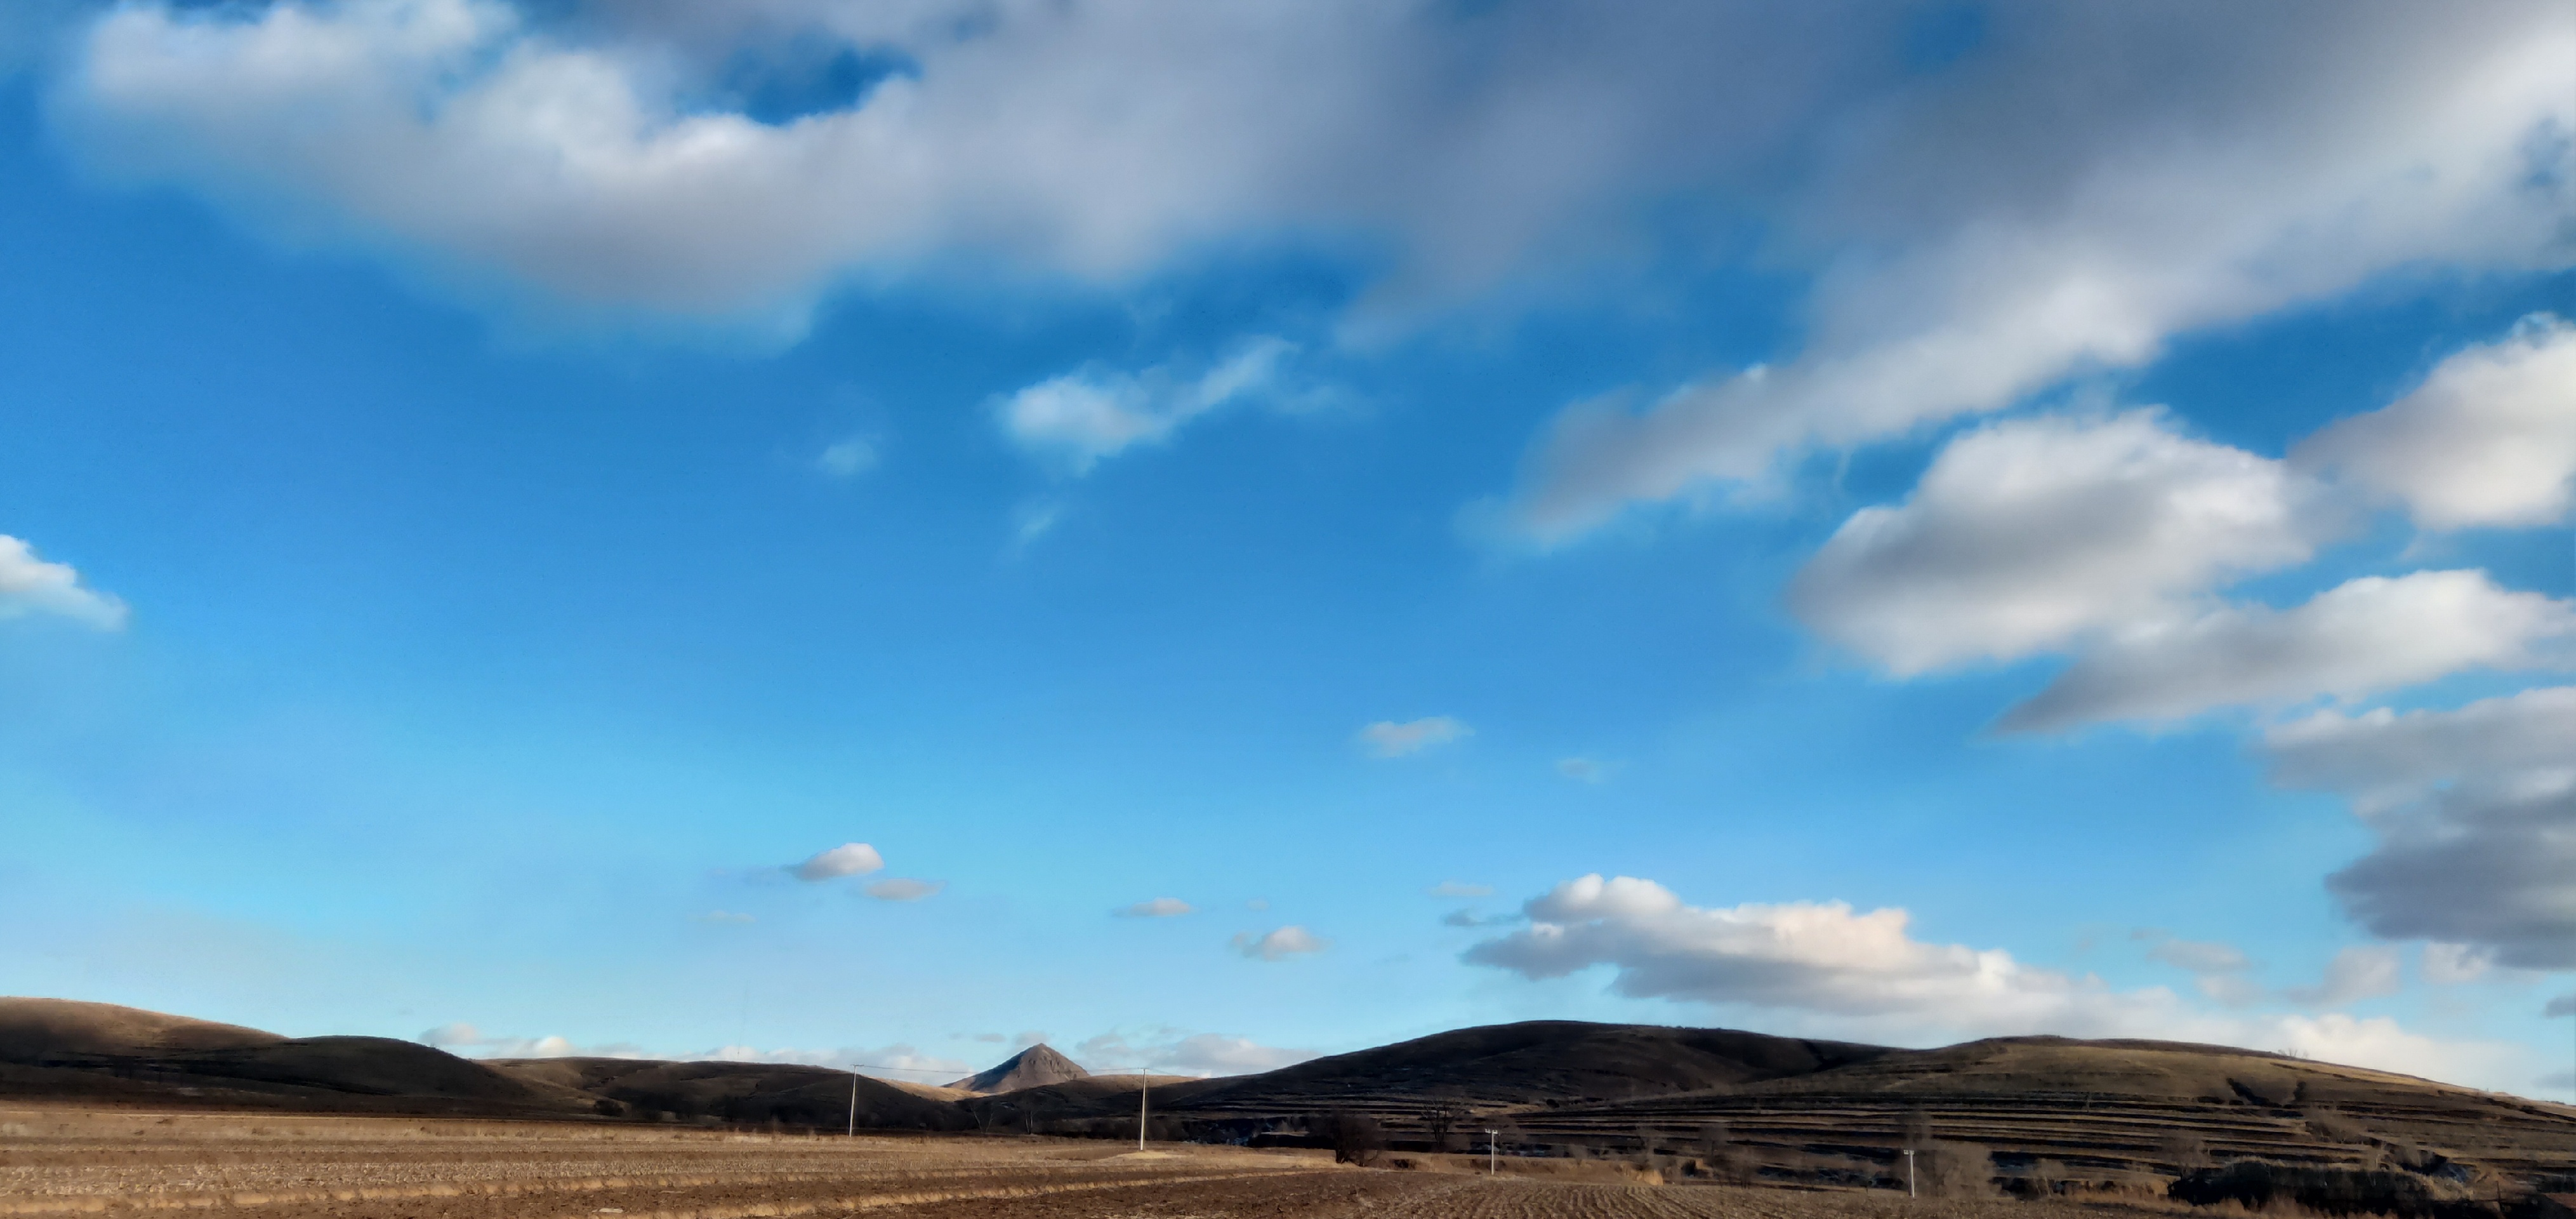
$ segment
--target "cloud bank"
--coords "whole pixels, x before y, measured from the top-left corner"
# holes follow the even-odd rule
[[[1841,902],[1695,908],[1655,881],[1593,874],[1566,882],[1524,905],[1528,926],[1471,946],[1463,959],[1540,980],[1607,966],[1614,994],[1818,1014],[1863,1030],[1972,1036],[2038,1033],[2206,1041],[2299,1052],[2323,1059],[2463,1081],[2523,1080],[2521,1050],[2499,1045],[2445,1042],[2406,1032],[2390,1020],[2341,1014],[2233,1016],[2195,1010],[2163,988],[2116,991],[2097,978],[2030,966],[1999,950],[1923,942],[1911,936],[1907,912],[1892,907],[1862,913]]]

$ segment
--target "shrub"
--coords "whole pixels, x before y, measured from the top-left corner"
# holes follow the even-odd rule
[[[2211,1205],[2231,1201],[2254,1210],[2285,1203],[2328,1215],[2377,1214],[2404,1219],[2453,1219],[2491,1212],[2473,1202],[2447,1197],[2426,1179],[2408,1173],[2283,1165],[2251,1160],[2192,1172],[2168,1186],[2168,1197],[2195,1205]]]
[[[1918,1149],[1917,1170],[1920,1190],[1929,1196],[1945,1198],[1970,1198],[1992,1196],[1995,1168],[1990,1151],[1980,1145],[1933,1141],[1928,1147]]]
[[[1369,1166],[1375,1164],[1386,1146],[1384,1132],[1379,1122],[1369,1115],[1342,1110],[1325,1113],[1316,1122],[1315,1132],[1333,1148],[1336,1162]]]

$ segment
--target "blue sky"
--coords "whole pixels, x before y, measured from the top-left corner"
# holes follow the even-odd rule
[[[0,26],[0,868],[0,990],[116,1001],[281,1029],[419,1037],[463,1051],[752,1056],[965,1073],[1040,1035],[1092,1065],[1240,1071],[1473,1023],[1549,1016],[1688,1023],[1921,1044],[2024,1031],[2233,1041],[2552,1097],[2568,1090],[2567,1026],[2542,1014],[2576,960],[2576,332],[2576,17],[2551,4],[2104,8],[1854,4],[1827,17],[1760,6],[967,4],[515,5],[499,0],[28,6]]]

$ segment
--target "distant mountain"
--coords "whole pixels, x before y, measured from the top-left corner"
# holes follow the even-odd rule
[[[980,1095],[990,1095],[1090,1079],[1090,1073],[1046,1044],[1037,1044],[982,1072],[950,1083],[946,1087]]]

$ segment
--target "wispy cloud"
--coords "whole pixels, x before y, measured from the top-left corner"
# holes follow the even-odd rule
[[[877,444],[867,437],[849,437],[829,445],[816,457],[816,468],[832,478],[851,479],[872,470],[880,463],[880,453]]]
[[[924,900],[944,890],[945,882],[930,881],[912,878],[890,878],[865,885],[865,891],[868,896],[879,900],[899,902],[910,902]]]
[[[1457,719],[1447,716],[1433,716],[1405,722],[1381,721],[1366,725],[1358,735],[1359,742],[1373,755],[1382,758],[1403,757],[1463,739],[1473,734],[1473,729]]]
[[[1120,917],[1139,918],[1166,918],[1187,915],[1195,912],[1195,908],[1183,900],[1167,897],[1158,897],[1113,910],[1113,914]]]
[[[1130,374],[1095,368],[1064,374],[1023,388],[999,402],[998,411],[1004,430],[1020,447],[1063,464],[1072,474],[1086,473],[1099,461],[1136,445],[1161,442],[1186,423],[1215,409],[1275,392],[1282,364],[1296,349],[1284,340],[1265,336],[1245,341],[1218,363],[1193,377],[1168,364]]]

